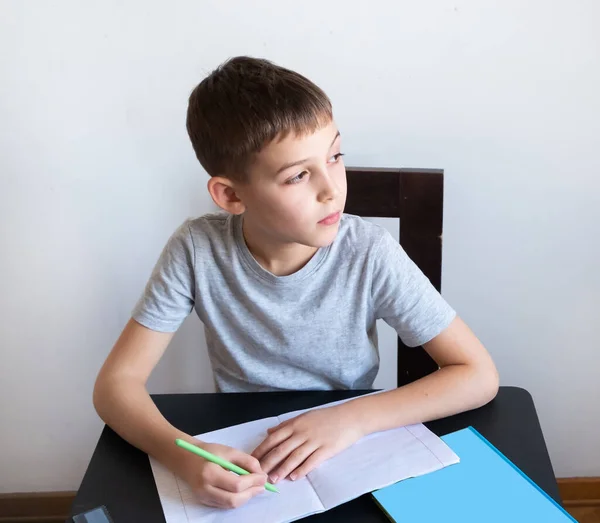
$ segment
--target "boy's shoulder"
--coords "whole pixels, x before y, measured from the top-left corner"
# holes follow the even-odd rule
[[[188,218],[185,222],[192,232],[217,232],[229,226],[230,222],[235,216],[223,211],[215,211],[200,215],[200,216]]]
[[[234,216],[224,211],[215,211],[195,217],[189,217],[182,222],[173,233],[173,237],[185,237],[194,242],[205,240],[209,240],[214,237],[222,237],[225,233],[231,229],[231,222]]]
[[[204,256],[209,259],[218,252],[225,254],[231,250],[231,245],[235,242],[232,221],[235,217],[229,213],[216,211],[208,213],[195,217],[189,217],[182,221],[178,227],[172,232],[163,250],[165,255],[169,254],[172,260],[180,262],[193,260],[195,261]]]

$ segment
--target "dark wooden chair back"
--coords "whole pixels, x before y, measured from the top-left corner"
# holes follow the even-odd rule
[[[375,217],[398,218],[400,222],[399,242],[408,255],[419,267],[440,293],[441,291],[443,204],[443,170],[415,169],[392,169],[347,167],[348,194],[345,212],[364,217]],[[437,370],[438,366],[422,347],[408,348],[398,337],[398,370],[397,375],[398,387],[412,382]]]

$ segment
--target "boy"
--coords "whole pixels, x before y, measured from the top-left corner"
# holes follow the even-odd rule
[[[346,180],[339,135],[329,99],[322,90],[302,76],[264,60],[240,56],[223,64],[197,86],[190,96],[186,127],[197,157],[209,175],[208,190],[215,203],[224,211],[184,222],[170,238],[129,321],[99,373],[94,390],[94,405],[101,418],[125,439],[165,464],[194,488],[203,504],[220,507],[238,507],[263,490],[265,480],[297,479],[369,433],[445,416],[483,405],[494,397],[499,386],[496,369],[485,348],[385,230],[355,216],[343,214],[346,196]],[[181,323],[193,308],[203,322],[216,385],[219,392],[294,389],[332,389],[371,388],[379,366],[375,322],[382,317],[409,346],[423,345],[441,370],[407,386],[305,414],[271,429],[268,436],[250,455],[221,445],[202,443],[174,428],[160,415],[145,389],[146,381]],[[184,438],[249,470],[252,474],[238,477],[173,445],[175,438]]]

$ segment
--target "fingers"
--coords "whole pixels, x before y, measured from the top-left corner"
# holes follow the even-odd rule
[[[290,423],[293,419],[293,418],[290,419],[285,421],[276,426],[268,428],[267,431],[268,434],[270,434],[284,427]]]
[[[316,468],[322,463],[331,457],[330,452],[322,448],[320,448],[313,453],[297,468],[290,474],[290,479],[295,480],[300,479],[304,477],[310,472]]]
[[[264,472],[259,461],[256,457],[245,453],[240,451],[234,450],[227,458],[228,460],[251,473],[262,474],[266,473]]]
[[[205,489],[205,498],[203,502],[208,505],[215,507],[229,509],[237,508],[247,503],[250,499],[264,491],[264,487],[253,487],[238,493],[231,492],[215,487],[211,485],[207,485]]]
[[[264,485],[267,481],[267,474],[253,474],[240,476],[222,469],[220,471],[216,471],[211,479],[210,484],[218,488],[234,493],[240,493],[252,487],[264,487]]]
[[[289,455],[282,464],[276,467],[274,471],[269,474],[272,480],[276,481],[279,479],[287,477],[298,468],[316,451],[318,447],[308,443],[304,443],[289,454]],[[297,479],[295,475],[294,478],[290,477],[290,479]]]
[[[304,445],[306,441],[303,437],[295,436],[286,440],[268,453],[261,461],[262,468],[269,476],[274,483],[284,476],[274,473],[274,469],[283,462],[298,449]]]
[[[273,432],[252,452],[252,456],[261,461],[261,465],[264,466],[262,460],[269,452],[289,438],[292,434],[292,429],[288,427],[284,427],[279,430]]]
[[[240,506],[256,495],[265,491],[264,486],[267,480],[266,474],[252,474],[239,476],[226,470],[215,464],[210,464],[203,468],[201,476],[201,483],[203,487],[199,489],[203,502],[211,506],[225,508],[235,508]]]

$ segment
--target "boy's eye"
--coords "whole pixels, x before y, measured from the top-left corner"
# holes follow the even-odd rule
[[[309,171],[303,171],[291,179],[290,179],[285,182],[285,184],[291,185],[299,183],[305,178]],[[338,153],[329,158],[328,163],[331,164],[337,163],[344,154],[342,153]]]
[[[303,171],[294,177],[286,181],[285,183],[290,185],[299,183],[308,174],[307,171]]]
[[[344,154],[342,153],[337,153],[330,158],[328,163],[337,163],[342,156],[344,156]]]

